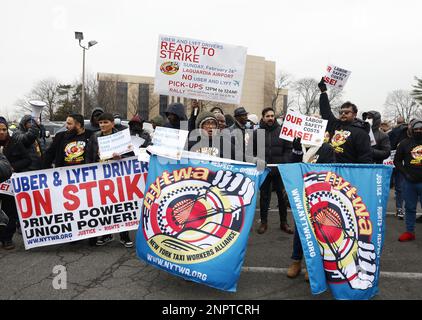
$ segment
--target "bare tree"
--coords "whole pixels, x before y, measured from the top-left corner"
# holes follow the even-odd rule
[[[318,87],[318,81],[312,78],[304,78],[296,81],[292,84],[293,94],[292,104],[288,106],[297,109],[303,114],[310,115],[315,113],[319,113],[319,100],[320,90]],[[328,90],[327,92],[332,111],[335,113],[340,107],[342,103],[342,99],[343,91],[337,88],[333,88]]]
[[[16,104],[22,112],[27,114],[32,112],[32,108],[28,102],[28,101],[33,100],[39,100],[44,102],[48,105],[43,110],[42,117],[46,119],[53,120],[55,109],[56,111],[59,95],[57,90],[59,83],[56,79],[52,78],[48,78],[40,81],[36,84],[29,94],[25,94],[24,98],[17,100]]]
[[[275,110],[277,105],[277,100],[279,99],[281,94],[283,90],[288,88],[290,85],[292,81],[292,76],[288,73],[282,72],[284,71],[279,71],[278,74],[276,81],[274,92],[272,99],[271,106]],[[288,107],[288,105],[283,105],[283,113],[285,113]]]
[[[395,119],[401,115],[407,123],[409,121],[413,118],[421,115],[421,108],[412,96],[410,91],[402,90],[394,90],[388,94],[386,101],[384,105],[384,117],[391,119]]]

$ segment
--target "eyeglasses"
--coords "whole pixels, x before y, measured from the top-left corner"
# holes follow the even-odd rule
[[[353,111],[347,110],[340,110],[339,113],[339,115],[345,114],[346,115],[352,113],[353,113]]]
[[[211,127],[215,128],[217,127],[217,123],[216,122],[212,120],[207,120],[209,121],[205,121],[202,125],[202,127]]]

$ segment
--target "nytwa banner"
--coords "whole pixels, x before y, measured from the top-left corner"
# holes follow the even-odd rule
[[[382,165],[330,164],[313,164],[298,163],[278,165],[289,198],[293,214],[302,245],[310,281],[312,294],[317,294],[324,291],[329,287],[336,299],[371,299],[378,291],[378,282],[380,270],[380,258],[384,239],[385,227],[385,217],[389,194],[389,187],[392,168]]]
[[[137,229],[139,224],[139,211],[144,195],[146,177],[148,172],[148,164],[139,161],[134,157],[123,159],[122,160],[28,172],[12,175],[12,181],[24,243],[26,249],[69,242],[113,233]]]
[[[266,174],[261,174],[252,165],[190,160],[182,158],[184,163],[165,164],[156,155],[151,156],[146,191],[141,216],[141,224],[137,234],[137,253],[141,259],[156,267],[183,278],[227,291],[235,291],[246,249],[247,240],[254,219],[258,189]]]

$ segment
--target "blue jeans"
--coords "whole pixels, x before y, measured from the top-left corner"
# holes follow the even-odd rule
[[[303,256],[303,250],[300,239],[297,229],[297,226],[295,226],[295,230],[293,240],[293,250],[292,254],[291,259],[296,260],[301,260]]]
[[[403,176],[396,168],[393,173],[394,184],[395,192],[396,209],[399,209],[403,208],[403,198],[402,194],[404,177]]]
[[[405,214],[406,230],[409,232],[414,232],[415,228],[416,212],[417,204],[420,197],[422,197],[422,183],[415,183],[411,182],[405,178],[403,180],[403,195],[405,203]]]

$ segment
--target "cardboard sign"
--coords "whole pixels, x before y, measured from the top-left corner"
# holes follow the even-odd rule
[[[160,127],[156,127],[153,138],[152,143],[153,145],[147,148],[150,152],[161,156],[173,159],[180,160],[182,156],[183,151],[189,132],[186,130],[179,130],[170,128]]]
[[[160,35],[159,39],[155,81],[154,86],[154,92],[163,95],[175,96],[234,104],[240,104],[243,82],[246,58],[247,48],[243,47],[199,40],[162,35]]]
[[[98,137],[98,141],[100,157],[101,160],[109,159],[113,157],[113,154],[124,154],[133,151],[132,139],[130,135],[130,131],[128,127],[128,129],[123,130],[116,133],[104,136]]]
[[[290,141],[293,141],[295,137],[301,138],[301,143],[309,145],[313,145],[318,146],[322,145],[324,138],[326,128],[328,121],[326,120],[308,116],[292,111],[289,111],[284,120],[282,128],[280,134],[280,138]]]
[[[325,77],[324,78],[325,83],[329,86],[333,88],[336,88],[343,89],[351,73],[351,71],[346,70],[333,65],[329,65],[327,68]]]

